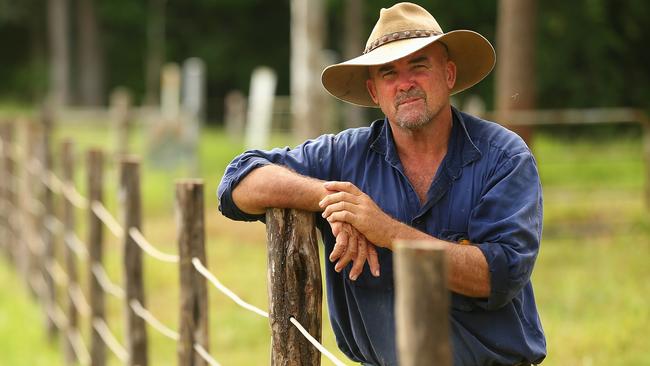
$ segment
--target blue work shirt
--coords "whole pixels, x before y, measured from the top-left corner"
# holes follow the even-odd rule
[[[491,292],[488,298],[473,298],[451,292],[450,325],[454,365],[510,365],[542,362],[546,354],[545,338],[536,307],[530,278],[539,249],[542,227],[542,192],[535,161],[529,149],[517,135],[498,125],[460,112],[453,107],[453,124],[446,154],[429,189],[426,202],[422,204],[404,172],[387,119],[375,121],[371,126],[347,130],[335,135],[324,135],[294,148],[248,151],[235,158],[227,168],[218,190],[221,213],[235,220],[260,220],[264,217],[243,213],[233,202],[232,191],[236,184],[255,168],[272,163],[285,166],[301,174],[323,180],[350,181],[371,197],[387,214],[400,221],[440,239],[456,243],[469,241],[478,247],[485,256],[490,271]],[[339,348],[352,360],[374,365],[396,365],[398,361],[395,338],[393,259],[392,252],[384,248],[377,248],[382,275],[376,278],[371,275],[367,263],[356,281],[349,280],[350,263],[341,273],[334,272],[334,264],[327,259],[336,241],[327,222],[318,215],[317,225],[322,234],[326,254],[324,262],[330,320]]]

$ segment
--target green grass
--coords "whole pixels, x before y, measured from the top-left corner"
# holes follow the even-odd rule
[[[535,149],[545,194],[545,217],[542,247],[533,278],[539,311],[547,335],[549,355],[544,365],[650,365],[650,338],[646,334],[650,326],[650,265],[650,217],[642,202],[644,184],[640,137],[614,138],[610,140],[569,139],[543,134],[536,140]],[[265,227],[259,223],[230,222],[218,213],[215,191],[225,167],[232,157],[243,149],[241,142],[231,141],[218,130],[208,129],[202,134],[200,150],[200,176],[205,182],[208,267],[219,279],[245,300],[263,309],[267,309]],[[14,271],[4,261],[0,264],[0,365],[63,365],[59,342],[47,342],[43,325],[43,314]],[[210,286],[210,351],[222,365],[268,365],[270,332],[267,320],[241,308]],[[141,178],[144,203],[143,231],[149,240],[161,250],[176,253],[173,208],[174,181],[189,174],[188,169],[160,169],[144,158]],[[162,263],[145,256],[146,306],[164,323],[176,330],[178,318],[178,273],[175,265]],[[91,126],[76,126],[57,131],[57,139],[68,137],[75,139],[80,165],[76,175],[80,191],[84,194],[83,151],[90,146],[108,147],[113,142],[107,130]],[[176,344],[149,328],[151,365],[176,365]],[[105,260],[110,277],[117,283],[121,282],[119,243],[107,233]],[[109,325],[122,342],[122,302],[108,296]],[[109,163],[105,181],[107,206],[116,213],[117,168]],[[325,310],[323,316],[323,337],[327,349],[337,350]],[[145,131],[138,131],[131,142],[136,153],[146,154]],[[83,238],[85,214],[78,211],[79,235]],[[89,327],[84,319],[81,324],[86,341]],[[284,145],[288,139],[276,136],[275,144]],[[79,264],[80,273],[87,273],[85,265]],[[120,364],[112,356],[110,365]]]

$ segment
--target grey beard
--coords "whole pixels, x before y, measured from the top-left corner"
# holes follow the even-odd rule
[[[433,117],[433,114],[427,110],[415,120],[405,120],[401,118],[397,117],[395,122],[402,128],[414,131],[420,129],[429,124]]]

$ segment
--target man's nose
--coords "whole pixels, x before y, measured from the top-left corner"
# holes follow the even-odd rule
[[[398,82],[397,86],[399,91],[407,91],[413,88],[415,84],[412,75],[408,72],[402,72],[398,74]]]

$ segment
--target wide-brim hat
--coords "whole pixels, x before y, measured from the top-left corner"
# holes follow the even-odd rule
[[[487,39],[478,33],[470,30],[455,30],[444,33],[434,17],[421,6],[411,3],[399,3],[389,8],[381,8],[379,19],[370,35],[362,55],[347,61],[326,67],[321,76],[322,84],[329,93],[343,101],[362,106],[379,107],[371,98],[366,87],[366,81],[369,77],[368,70],[369,66],[386,64],[398,60],[422,49],[436,42],[444,43],[447,48],[450,60],[456,64],[457,71],[456,82],[450,93],[454,94],[473,86],[487,76],[494,67],[496,59],[494,48]]]

